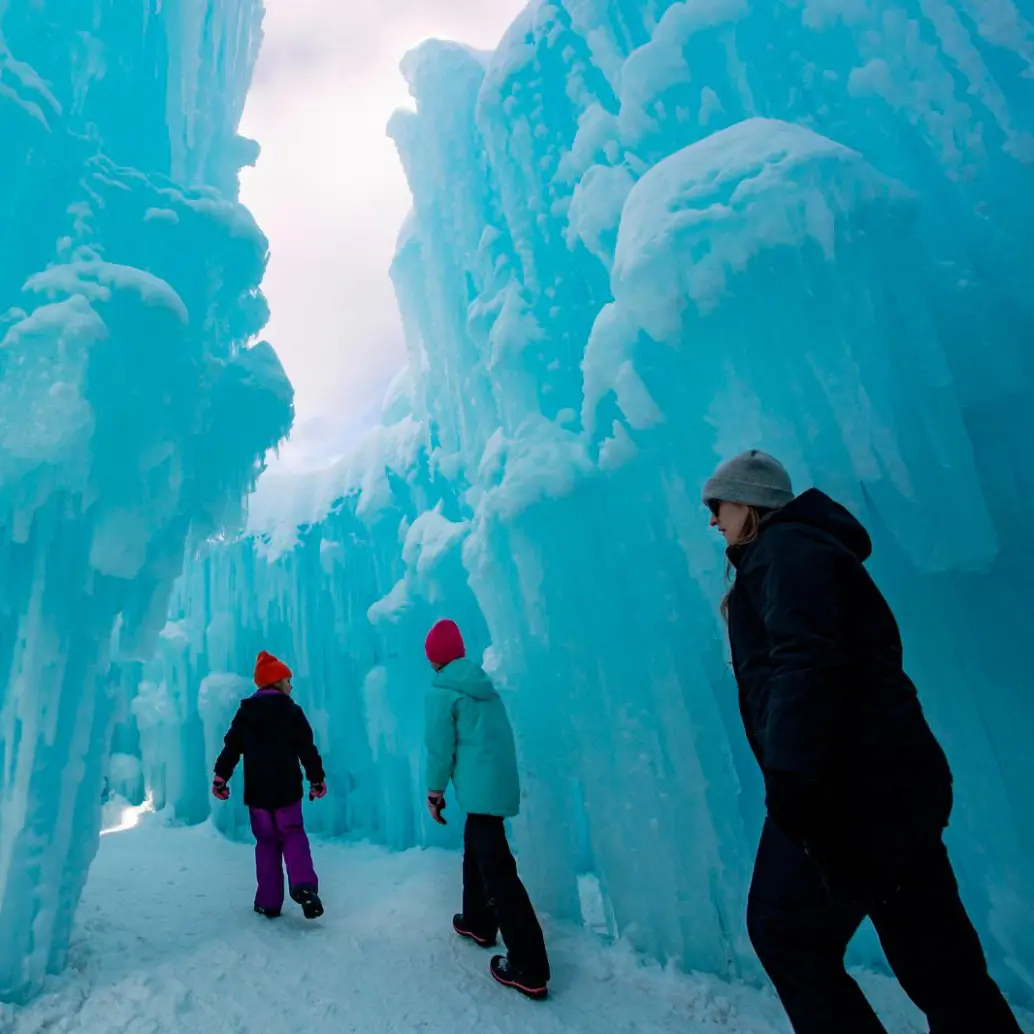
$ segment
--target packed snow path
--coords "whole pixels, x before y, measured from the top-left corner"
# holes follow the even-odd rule
[[[437,850],[390,854],[374,847],[313,844],[327,912],[322,920],[307,923],[289,902],[283,918],[271,922],[252,913],[253,869],[251,848],[226,841],[209,827],[173,830],[148,815],[138,827],[104,837],[79,913],[68,970],[40,999],[23,1009],[0,1006],[0,1028],[7,1034],[246,1034],[475,1034],[675,1034],[788,1034],[788,1027],[770,994],[708,978],[691,978],[640,964],[626,950],[606,948],[588,933],[546,925],[555,968],[551,1001],[533,1004],[494,984],[486,971],[490,955],[453,936],[449,925],[459,894],[459,858]],[[890,981],[877,979],[866,984],[897,1018],[892,1034],[909,1034],[926,1028],[909,1020]]]

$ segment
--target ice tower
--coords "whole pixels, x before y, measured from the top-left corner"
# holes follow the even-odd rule
[[[1031,0],[873,0],[837,3],[820,0],[533,0],[492,55],[433,41],[410,53],[403,66],[416,106],[390,123],[415,199],[392,266],[410,359],[386,398],[383,421],[339,467],[301,479],[265,479],[251,502],[249,537],[207,547],[177,584],[159,651],[144,669],[121,668],[121,686],[138,697],[115,733],[187,822],[209,811],[202,769],[259,646],[289,657],[325,753],[333,798],[310,821],[327,833],[371,836],[393,846],[454,842],[456,824],[441,832],[420,811],[420,708],[427,677],[421,639],[433,618],[454,616],[494,676],[514,716],[527,797],[516,830],[522,868],[538,905],[687,967],[728,974],[756,973],[743,926],[744,899],[762,808],[758,776],[740,727],[717,604],[723,590],[723,558],[699,501],[699,487],[718,459],[755,445],[782,456],[800,489],[816,483],[854,509],[874,533],[874,571],[901,620],[909,669],[956,770],[959,800],[950,845],[997,977],[1018,998],[1034,997],[1034,753],[1034,696],[1025,643],[1031,621],[1034,400],[1034,32]],[[240,818],[216,804],[217,822],[232,834]],[[863,937],[857,958],[877,957]]]
[[[63,965],[74,911],[98,840],[102,785],[121,694],[108,662],[151,656],[187,542],[239,521],[241,499],[253,485],[265,453],[290,427],[293,393],[269,344],[245,347],[267,320],[260,287],[267,241],[237,200],[238,170],[257,156],[257,146],[235,134],[260,39],[260,0],[203,0],[191,3],[1,0],[0,16],[0,296],[0,999],[22,998]]]

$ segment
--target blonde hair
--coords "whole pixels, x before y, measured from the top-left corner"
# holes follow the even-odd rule
[[[770,511],[749,505],[747,517],[739,538],[733,545],[738,546],[745,546],[751,543],[757,538],[763,517]],[[729,586],[720,603],[720,613],[727,624],[729,619],[729,607],[734,577],[734,568],[731,560],[727,560],[725,576],[726,582]]]

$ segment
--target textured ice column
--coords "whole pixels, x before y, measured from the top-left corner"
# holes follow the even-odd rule
[[[168,623],[159,635],[154,656],[141,666],[142,689],[131,708],[141,737],[143,760],[147,769],[160,781],[152,802],[156,810],[165,811],[167,821],[188,824],[204,821],[208,814],[209,770],[205,761],[205,730],[198,703],[200,678],[197,668],[199,649],[197,625],[183,621]]]
[[[423,718],[424,698],[433,674],[424,654],[423,643],[428,630],[437,619],[449,616],[461,625],[471,657],[479,661],[488,640],[483,620],[467,584],[461,558],[463,543],[470,529],[467,522],[453,522],[444,517],[440,507],[421,514],[406,531],[402,552],[406,572],[387,594],[370,607],[368,617],[384,648],[383,662],[369,672],[364,682],[364,709],[369,739],[380,774],[381,812],[387,824],[382,832],[385,842],[394,847],[406,847],[416,842],[455,846],[460,842],[462,823],[455,797],[448,794],[452,815],[446,830],[431,822],[423,808],[416,812],[428,787],[424,783]]]
[[[408,229],[404,230],[394,273],[396,281],[419,278],[409,291],[423,311],[407,325],[411,364],[422,355],[435,361],[424,366],[428,389],[441,401],[433,409],[436,433],[445,448],[476,460],[497,423],[495,405],[477,342],[479,330],[468,308],[480,291],[479,251],[487,213],[494,209],[494,185],[487,169],[477,159],[483,145],[474,125],[473,111],[484,74],[483,56],[457,44],[430,43],[408,55],[402,69],[413,93],[420,101],[420,114],[398,112],[388,126],[414,189],[416,210]],[[446,283],[463,285],[462,294],[439,290],[436,282],[423,277],[425,268],[442,269]],[[445,399],[464,397],[463,406],[442,405]],[[455,175],[439,178],[444,169],[450,169]]]
[[[74,910],[98,841],[101,797],[114,723],[126,718],[121,683],[107,674],[113,651],[128,666],[148,656],[157,641],[187,540],[234,523],[267,451],[291,425],[291,389],[269,344],[244,347],[266,321],[266,306],[258,289],[267,250],[265,238],[235,199],[239,164],[255,151],[235,138],[234,127],[250,78],[260,5],[249,0],[181,5],[48,5],[12,0],[0,6],[0,129],[7,149],[0,177],[0,516],[0,871],[0,998],[23,998],[63,965]],[[175,69],[187,28],[205,41],[190,69]],[[172,139],[168,112],[181,111],[189,127]],[[205,103],[181,109],[185,97],[203,95]],[[182,786],[164,767],[165,788]]]
[[[911,191],[877,173],[856,153],[800,127],[770,120],[749,120],[711,136],[660,163],[637,184],[624,208],[613,274],[614,310],[604,314],[596,347],[588,349],[585,368],[595,383],[586,405],[591,409],[601,390],[627,390],[632,377],[610,338],[613,324],[622,323],[630,358],[638,351],[657,356],[651,378],[641,384],[672,422],[705,414],[737,438],[718,443],[722,452],[766,431],[764,419],[773,421],[781,455],[804,459],[800,443],[808,425],[836,430],[808,448],[809,463],[860,477],[900,544],[924,567],[983,567],[995,554],[998,541],[985,507],[962,412],[952,390],[949,366],[936,335],[932,300],[925,286],[926,254],[913,236],[916,200]],[[683,364],[686,345],[692,349],[691,367],[699,376],[677,384],[663,378]],[[954,520],[929,527],[928,514],[952,508]],[[764,353],[757,353],[757,327],[767,319]],[[597,359],[609,365],[603,380]]]
[[[216,760],[223,748],[225,735],[242,700],[253,693],[255,688],[252,682],[238,674],[208,674],[200,683],[198,706],[204,732],[204,758],[198,759],[192,758],[196,771],[205,778],[207,791]],[[250,817],[243,799],[243,779],[239,777],[231,783],[231,799],[226,802],[214,802],[212,806],[213,822],[220,831],[234,839],[246,839],[250,830]],[[238,767],[238,774],[242,776],[242,766]]]
[[[136,684],[136,693],[132,706],[133,729],[140,754],[142,770],[146,787],[155,808],[160,811],[165,808],[168,797],[167,788],[169,768],[179,767],[179,758],[169,756],[169,746],[177,747],[178,718],[174,704],[170,699],[165,684],[142,679]]]

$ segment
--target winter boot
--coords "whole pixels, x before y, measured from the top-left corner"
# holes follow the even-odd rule
[[[488,949],[495,946],[497,942],[495,933],[489,936],[477,933],[466,922],[462,914],[456,914],[453,918],[453,928],[457,934],[472,941],[480,947]]]
[[[540,1001],[546,999],[548,995],[548,990],[545,981],[531,979],[524,974],[513,968],[506,956],[497,955],[492,958],[490,966],[492,976],[498,983],[514,989],[529,999]]]
[[[269,919],[274,919],[280,917],[281,913],[281,909],[272,909],[261,906],[256,903],[254,906],[254,912]]]
[[[291,888],[291,898],[302,907],[303,914],[306,919],[315,919],[323,915],[324,911],[323,905],[315,888],[307,885],[300,886]]]

